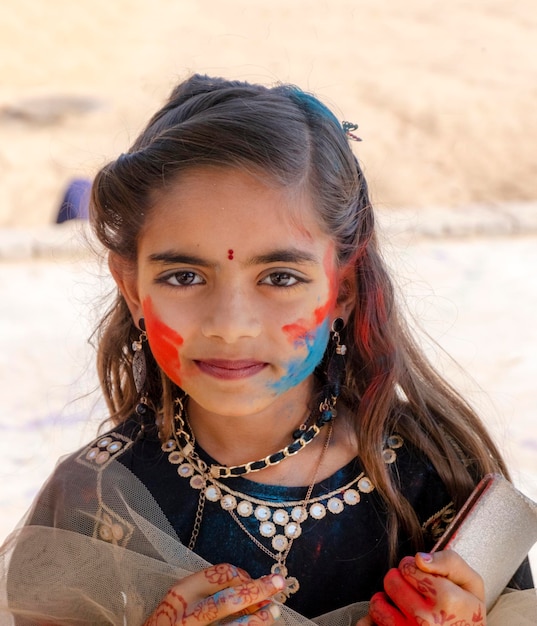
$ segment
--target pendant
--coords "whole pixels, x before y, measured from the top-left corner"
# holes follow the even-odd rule
[[[281,552],[285,551],[288,547],[289,543],[288,539],[284,535],[278,534],[273,537],[272,542],[272,546],[277,552]]]
[[[280,575],[286,578],[288,574],[288,572],[287,568],[284,564],[277,562],[271,567],[271,573]]]
[[[204,489],[206,485],[205,480],[201,475],[196,474],[191,477],[190,481],[190,485],[193,489],[200,490]]]
[[[173,464],[181,464],[186,460],[180,451],[175,450],[170,453],[169,452],[168,458],[169,462]]]
[[[276,562],[271,568],[271,573],[280,575],[284,577],[286,584],[286,588],[274,596],[273,596],[276,601],[284,604],[288,598],[299,590],[300,586],[298,579],[292,576],[289,576],[287,567],[282,563]]]
[[[283,509],[278,509],[273,513],[272,518],[274,522],[275,523],[279,525],[284,526],[288,523],[289,519],[289,514]]]
[[[246,500],[243,500],[238,503],[237,508],[237,513],[243,517],[249,517],[253,512],[253,507],[252,503]]]
[[[286,581],[287,585],[285,590],[284,590],[288,597],[293,594],[297,592],[299,590],[300,586],[299,582],[297,578],[292,576],[287,578],[286,577]]]
[[[300,589],[298,578],[291,576],[285,578],[286,586],[284,590],[273,596],[273,599],[282,604],[286,602],[290,596],[294,594]]]

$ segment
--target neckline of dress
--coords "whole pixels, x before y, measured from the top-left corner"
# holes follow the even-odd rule
[[[220,479],[231,488],[251,496],[271,500],[290,501],[302,498],[307,485],[296,485],[286,486],[252,480],[243,476]],[[357,456],[329,476],[315,483],[313,487],[312,495],[318,495],[322,492],[332,491],[339,488],[343,488],[346,484],[355,479],[363,472],[359,459]],[[195,447],[196,452],[203,461],[209,465],[219,462],[214,459],[196,442]]]

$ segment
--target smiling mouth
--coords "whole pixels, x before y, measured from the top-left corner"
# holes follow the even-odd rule
[[[213,359],[209,360],[196,360],[195,362],[198,368],[204,373],[216,378],[229,380],[233,380],[245,378],[256,375],[267,366],[267,363],[251,360],[234,360]]]

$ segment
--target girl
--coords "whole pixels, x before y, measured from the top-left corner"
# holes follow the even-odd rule
[[[317,98],[289,85],[267,87],[197,75],[179,85],[131,147],[97,174],[92,189],[91,224],[106,250],[118,293],[98,332],[98,371],[114,428],[61,463],[36,502],[25,525],[15,537],[8,582],[9,607],[19,623],[97,623],[165,625],[239,624],[308,623],[308,617],[325,624],[404,624],[485,625],[486,616],[482,578],[453,552],[427,553],[482,476],[490,472],[508,473],[497,449],[473,410],[430,366],[411,337],[396,306],[393,287],[380,254],[366,181],[349,145],[354,127],[339,122]],[[512,584],[532,586],[527,563]]]

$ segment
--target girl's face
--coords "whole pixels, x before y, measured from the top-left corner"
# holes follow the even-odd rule
[[[158,363],[168,376],[189,395],[198,408],[215,414],[240,416],[285,406],[291,398],[304,405],[311,394],[312,372],[323,356],[329,337],[330,326],[335,316],[347,319],[350,306],[348,291],[344,301],[337,296],[343,275],[337,268],[334,244],[317,223],[311,199],[305,194],[289,194],[235,168],[195,168],[182,174],[179,182],[159,193],[140,238],[136,270],[130,270],[118,259],[111,258],[111,268],[136,322],[144,316],[151,351]]]

